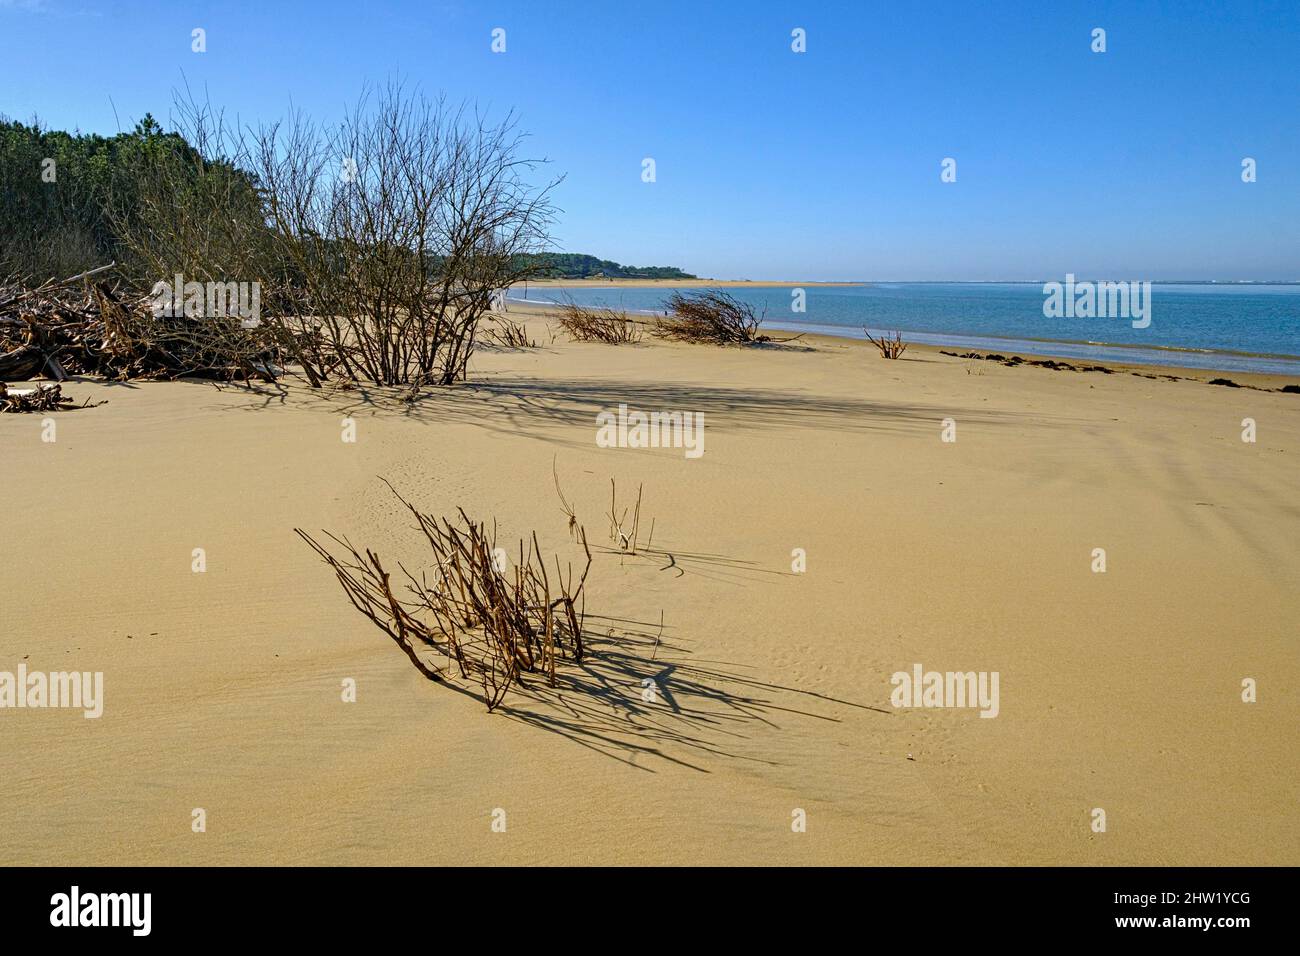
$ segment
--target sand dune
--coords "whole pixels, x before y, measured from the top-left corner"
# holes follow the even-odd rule
[[[39,416],[2,416],[0,440],[8,482],[0,668],[104,671],[104,717],[54,710],[1,710],[5,771],[0,788],[1,863],[429,863],[1298,864],[1296,815],[1297,665],[1300,395],[965,361],[918,348],[891,364],[859,344],[811,338],[801,348],[730,350],[655,343],[630,348],[568,343],[559,337],[535,350],[480,352],[471,382],[404,405],[391,394],[179,383],[69,384],[68,394],[109,404],[57,415],[57,441],[42,442]],[[469,688],[432,684],[348,605],[335,580],[291,529],[334,529],[396,561],[419,559],[420,541],[380,476],[425,510],[495,517],[507,541],[535,528],[545,548],[572,554],[552,467],[594,541],[605,539],[610,477],[629,495],[642,483],[656,548],[674,553],[680,574],[655,560],[599,554],[587,587],[595,654],[556,691],[535,684],[490,716]],[[706,453],[596,446],[595,415],[618,406],[705,414]],[[892,708],[890,676],[918,664],[937,670],[999,672],[1000,710]],[[1258,680],[1259,702],[1242,703],[1241,681]],[[340,441],[341,418],[356,420],[356,444]],[[342,679],[357,680],[357,703],[341,702]],[[1257,421],[1258,441],[1240,441],[1244,417]],[[1093,548],[1106,549],[1107,573],[1091,571]],[[207,832],[191,832],[192,809],[206,810]],[[1106,810],[1107,832],[1092,832],[1092,808]],[[807,572],[791,572],[794,548],[806,549]],[[957,442],[940,441],[943,419],[955,419]],[[791,832],[794,809],[807,812],[807,833]],[[205,549],[207,571],[192,572],[192,549]],[[491,830],[494,809],[506,810],[506,833]],[[653,704],[641,701],[646,677],[660,689]]]

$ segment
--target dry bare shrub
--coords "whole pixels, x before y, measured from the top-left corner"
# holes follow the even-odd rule
[[[276,263],[284,271],[275,284],[286,292],[278,300],[299,328],[318,327],[329,347],[327,352],[351,378],[382,384],[407,384],[418,376],[435,385],[463,380],[480,328],[499,290],[535,275],[540,267],[531,255],[546,247],[555,212],[548,196],[555,182],[536,189],[525,180],[542,162],[522,155],[524,139],[512,114],[493,126],[468,109],[410,94],[398,83],[364,98],[336,129],[321,129],[297,113],[287,123],[258,130],[251,162],[265,193]],[[331,371],[329,364],[313,369],[321,379]]]
[[[583,655],[583,590],[592,559],[583,528],[578,525],[575,536],[585,551],[586,564],[576,577],[572,564],[563,573],[557,556],[552,577],[534,532],[528,541],[520,540],[513,565],[496,546],[495,533],[460,510],[457,520],[425,514],[397,495],[415,518],[431,549],[432,564],[416,576],[401,568],[406,579],[404,600],[394,593],[389,574],[377,554],[367,549],[362,555],[347,539],[323,533],[343,550],[337,557],[301,529],[294,529],[333,570],[353,606],[393,639],[417,668],[429,679],[442,680],[442,670],[427,663],[417,651],[417,644],[434,649],[456,663],[461,677],[479,682],[489,712],[498,707],[512,683],[523,687],[525,673],[540,673],[555,687],[557,660],[581,662]]]
[[[873,337],[866,325],[862,328],[867,338],[879,351],[882,358],[889,359],[897,359],[906,351],[907,343],[902,340],[901,332],[894,332],[893,337],[889,338],[882,332],[879,340]]]
[[[609,308],[594,308],[581,306],[569,301],[561,307],[558,324],[563,331],[576,341],[594,341],[610,344],[637,344],[643,339],[642,324],[631,318],[625,313]]]
[[[118,238],[119,271],[131,287],[141,292],[180,274],[186,282],[253,282],[265,279],[271,247],[260,190],[239,127],[209,103],[178,93],[174,98],[172,119],[175,133],[150,137],[130,158],[130,189],[109,192],[105,213]]]
[[[714,290],[688,292],[673,292],[667,303],[670,314],[656,322],[653,334],[662,338],[687,342],[725,345],[736,344],[751,344],[770,341],[769,337],[758,333],[764,317],[755,314],[754,308],[725,292]]]

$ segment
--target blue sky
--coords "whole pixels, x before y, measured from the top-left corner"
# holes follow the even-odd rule
[[[0,0],[0,114],[109,134],[151,112],[166,124],[174,90],[185,84],[247,121],[272,120],[293,104],[322,119],[335,119],[365,84],[396,77],[500,113],[515,107],[537,153],[567,178],[557,191],[559,247],[638,265],[674,265],[719,279],[986,279],[1085,276],[1119,279],[1300,278],[1300,3],[1056,3],[550,2],[97,3],[92,0]],[[1257,160],[1258,182],[1241,182],[1242,158]],[[791,29],[807,31],[807,53],[791,52]],[[1106,29],[1107,52],[1090,51],[1092,28]],[[208,52],[190,51],[194,27],[206,29]],[[957,182],[940,182],[940,163],[957,160]],[[491,30],[506,29],[506,53],[491,52]],[[656,159],[657,182],[641,182],[644,157]]]

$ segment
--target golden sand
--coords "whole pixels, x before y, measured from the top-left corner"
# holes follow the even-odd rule
[[[56,415],[57,441],[42,442],[40,416],[2,416],[0,439],[7,482],[0,669],[103,671],[103,717],[62,710],[0,710],[4,771],[0,792],[0,864],[231,863],[1296,864],[1300,857],[1295,811],[1298,683],[1300,396],[1121,375],[1081,374],[957,359],[920,347],[889,363],[858,343],[809,338],[796,347],[741,350],[651,343],[629,348],[569,343],[532,317],[540,349],[479,352],[470,383],[402,404],[393,394],[189,383],[67,384],[68,394],[109,404]],[[586,603],[598,654],[557,693],[536,685],[490,716],[473,694],[425,681],[388,639],[360,616],[292,528],[333,529],[393,560],[418,561],[420,541],[380,476],[426,511],[494,517],[508,542],[535,528],[545,549],[573,554],[551,469],[595,542],[606,537],[611,476],[623,496],[644,485],[643,519],[675,563],[597,555]],[[596,446],[596,415],[618,407],[704,413],[706,453]],[[1001,707],[995,720],[965,708],[892,708],[890,676],[913,668],[999,673]],[[1243,679],[1258,681],[1258,702],[1241,701]],[[342,418],[355,420],[357,442],[341,442]],[[1257,442],[1241,441],[1243,418],[1257,422]],[[356,703],[341,700],[346,678],[357,681]],[[1106,549],[1107,572],[1093,572],[1095,548]],[[792,572],[793,549],[806,552],[806,572]],[[943,419],[954,420],[957,441],[941,441]],[[192,831],[194,809],[206,811],[206,833]],[[1106,811],[1106,833],[1091,828],[1095,808]]]

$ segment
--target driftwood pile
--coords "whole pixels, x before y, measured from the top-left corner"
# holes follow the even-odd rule
[[[574,532],[586,555],[586,564],[576,578],[572,565],[563,573],[557,556],[551,574],[534,532],[530,541],[520,541],[515,556],[495,547],[495,532],[460,511],[457,521],[425,514],[397,495],[414,517],[432,552],[431,566],[417,577],[398,565],[405,579],[404,598],[399,598],[378,555],[368,549],[362,554],[345,538],[322,532],[342,550],[338,557],[301,529],[294,529],[334,571],[352,605],[393,640],[421,673],[432,680],[442,680],[442,670],[421,656],[421,645],[455,661],[461,677],[480,683],[489,713],[500,704],[511,685],[525,686],[525,674],[539,674],[555,687],[557,660],[580,662],[583,658],[583,587],[593,559],[581,525]]]
[[[15,282],[0,283],[0,381],[23,381],[42,376],[57,382],[77,374],[95,374],[113,380],[191,376],[221,379],[274,378],[277,355],[254,330],[244,329],[236,319],[224,319],[154,316],[149,298],[128,296],[95,277],[113,267],[107,266],[61,281],[49,281],[31,288]]]
[[[90,407],[103,403],[90,403],[88,400],[79,406],[70,398],[63,395],[59,383],[42,383],[33,388],[23,389],[12,389],[7,387],[4,382],[0,381],[0,413],[36,413]]]

